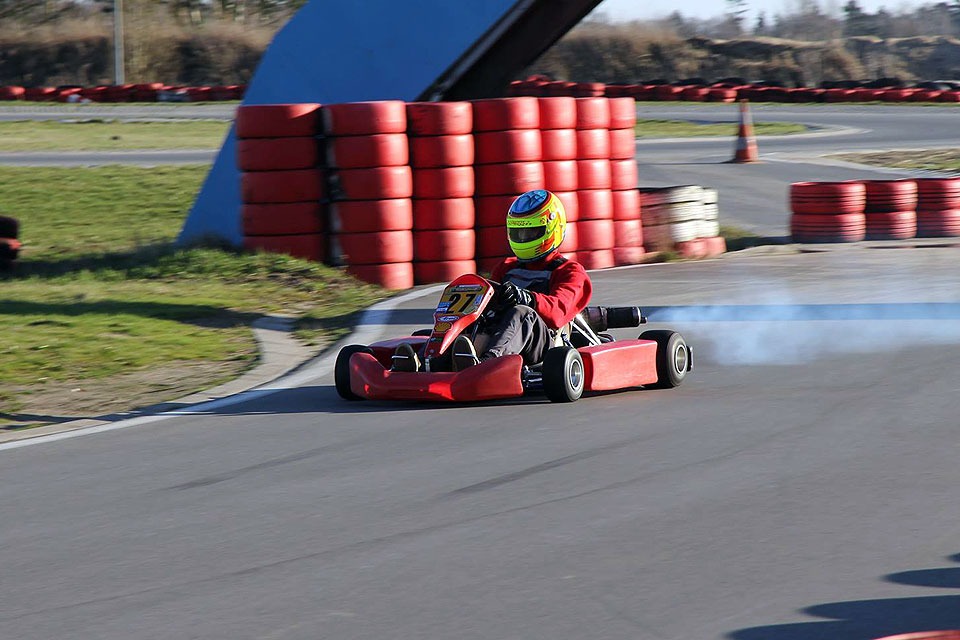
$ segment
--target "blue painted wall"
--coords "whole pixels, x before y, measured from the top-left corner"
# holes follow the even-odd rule
[[[305,102],[331,103],[389,99],[413,100],[466,51],[515,4],[515,0],[310,0],[278,34],[266,52],[249,87],[243,104],[275,104]],[[216,236],[238,245],[241,241],[239,175],[235,160],[235,134],[232,127],[180,234],[181,242],[205,236]]]

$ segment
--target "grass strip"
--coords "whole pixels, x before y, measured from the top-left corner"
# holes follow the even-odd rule
[[[164,122],[133,122],[80,119],[83,115],[79,113],[77,122],[53,121],[22,121],[0,122],[0,152],[51,151],[100,151],[142,149],[214,149],[220,146],[230,125],[228,121],[204,120],[188,120]]]
[[[738,125],[734,123],[699,122],[684,120],[656,119],[640,119],[635,126],[636,137],[643,138],[703,137],[710,136],[736,136],[738,131]],[[807,132],[809,128],[804,124],[785,122],[756,122],[754,126],[755,135],[787,135]]]
[[[839,154],[830,157],[850,162],[869,165],[894,168],[915,169],[950,172],[960,172],[960,149],[950,148],[945,149],[897,151]]]

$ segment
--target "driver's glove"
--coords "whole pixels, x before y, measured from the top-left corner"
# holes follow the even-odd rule
[[[523,305],[534,308],[534,296],[528,290],[518,287],[513,282],[508,282],[503,285],[501,293],[501,299],[505,306],[514,306]]]

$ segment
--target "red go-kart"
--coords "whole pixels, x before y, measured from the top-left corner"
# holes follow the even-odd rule
[[[369,346],[349,345],[340,350],[335,367],[335,387],[343,399],[465,401],[477,401],[521,396],[529,392],[541,391],[553,402],[574,402],[586,391],[604,391],[637,387],[676,387],[692,368],[692,351],[680,334],[665,330],[646,331],[636,340],[613,340],[606,329],[637,327],[646,322],[639,307],[588,307],[556,334],[555,345],[547,351],[542,363],[527,366],[520,355],[509,355],[490,359],[457,372],[452,371],[452,344],[462,332],[475,337],[478,331],[496,320],[498,285],[477,275],[469,274],[458,277],[446,287],[436,308],[433,328],[417,331],[414,335],[378,342]],[[407,342],[422,355],[422,369],[415,372],[390,370],[396,346]]]

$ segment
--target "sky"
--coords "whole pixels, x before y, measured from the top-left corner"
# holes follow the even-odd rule
[[[681,3],[666,1],[646,0],[604,0],[594,11],[605,13],[614,21],[628,21],[634,19],[645,19],[663,17],[676,10],[687,16],[702,18],[706,18],[722,14],[725,8],[725,0],[686,0]],[[758,11],[763,11],[769,17],[797,6],[796,0],[747,0],[752,16]],[[922,4],[933,3],[937,0],[926,2],[915,0],[858,0],[859,4],[866,10],[873,12],[882,6],[894,12],[902,8],[910,8]],[[845,0],[821,0],[820,4],[825,10],[832,5],[838,12]]]

